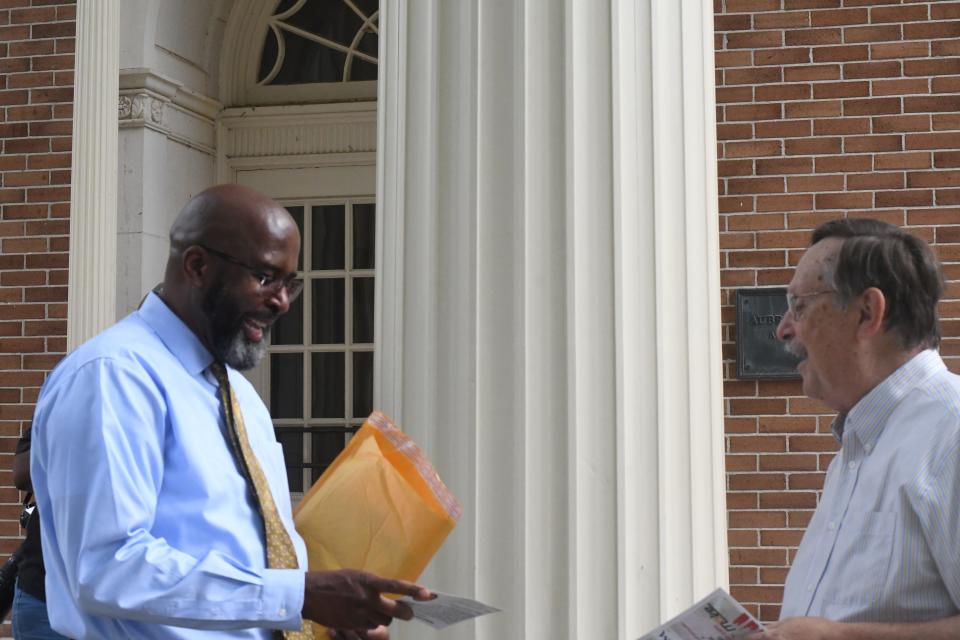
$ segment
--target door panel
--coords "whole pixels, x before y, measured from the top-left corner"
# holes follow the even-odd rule
[[[373,165],[244,169],[233,172],[236,182],[261,191],[284,205],[296,220],[302,236],[298,273],[305,281],[304,291],[286,315],[277,321],[270,336],[269,353],[258,366],[246,373],[271,411],[278,440],[283,447],[291,493],[297,501],[325,469],[372,410],[373,366],[373,289],[375,281],[375,173]]]

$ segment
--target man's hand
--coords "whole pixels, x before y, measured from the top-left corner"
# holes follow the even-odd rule
[[[378,628],[367,630],[337,630],[329,629],[330,637],[339,640],[389,640],[389,632],[387,628],[383,626],[376,627]]]
[[[794,617],[767,625],[763,632],[753,634],[747,637],[746,640],[839,640],[843,625],[823,618],[809,617]]]
[[[305,593],[302,617],[339,631],[338,637],[349,638],[346,634],[350,629],[355,631],[355,637],[373,640],[385,640],[388,636],[385,628],[395,618],[409,620],[413,613],[407,604],[388,598],[384,594],[408,595],[418,600],[427,600],[433,597],[430,591],[420,586],[406,581],[386,579],[364,571],[346,569],[337,571],[307,571],[305,579]]]

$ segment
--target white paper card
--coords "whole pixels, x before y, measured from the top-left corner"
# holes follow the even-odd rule
[[[738,640],[763,629],[762,625],[738,602],[722,589],[718,589],[682,613],[644,636],[639,640]]]
[[[436,629],[442,629],[448,626],[484,615],[500,611],[500,610],[475,600],[442,593],[434,591],[436,598],[426,601],[420,601],[407,597],[400,599],[411,607],[415,619],[425,623]]]

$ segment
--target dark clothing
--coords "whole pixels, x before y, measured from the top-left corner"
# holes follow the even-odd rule
[[[67,640],[64,636],[52,630],[50,626],[45,602],[36,598],[17,587],[13,607],[15,614],[12,621],[13,635],[16,640]]]
[[[45,571],[42,557],[40,523],[38,516],[35,511],[29,520],[26,532],[26,537],[22,546],[22,555],[18,568],[18,587],[26,593],[40,600],[45,600]],[[31,430],[27,430],[17,443],[16,450],[17,454],[29,452],[31,444]]]

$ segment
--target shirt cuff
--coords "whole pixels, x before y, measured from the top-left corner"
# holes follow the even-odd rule
[[[263,610],[266,620],[276,623],[276,628],[287,630],[295,630],[300,629],[302,622],[301,614],[303,606],[305,590],[305,571],[298,569],[266,569],[263,573]]]

